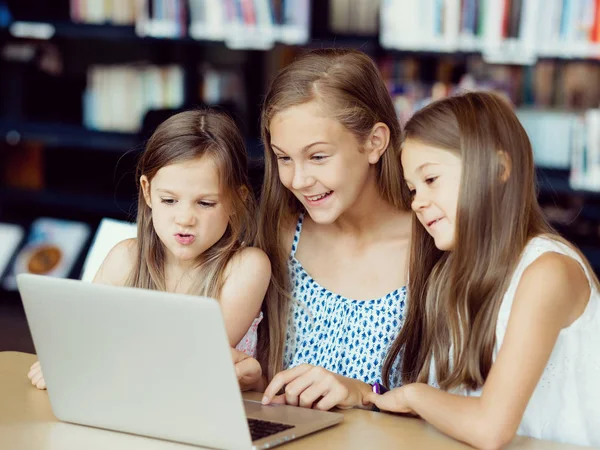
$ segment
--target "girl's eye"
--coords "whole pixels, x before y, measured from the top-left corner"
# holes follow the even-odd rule
[[[215,206],[217,204],[209,202],[201,201],[197,203],[202,207],[207,208],[211,208]]]
[[[175,202],[175,200],[173,199],[167,198],[163,198],[162,200],[161,198],[161,203],[169,205],[173,205]]]
[[[438,177],[429,177],[425,179],[425,182],[428,184],[432,184]]]
[[[328,156],[324,155],[314,155],[310,158],[316,161],[321,161],[325,160]]]
[[[290,161],[292,159],[288,156],[284,156],[278,155],[277,158],[278,161],[284,163],[286,163]]]

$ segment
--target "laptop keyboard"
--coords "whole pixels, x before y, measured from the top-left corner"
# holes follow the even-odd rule
[[[284,424],[280,423],[248,418],[248,423],[251,433],[252,442],[269,436],[295,427],[292,425]]]

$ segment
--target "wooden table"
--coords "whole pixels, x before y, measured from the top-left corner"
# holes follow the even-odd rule
[[[46,391],[41,391],[32,386],[26,376],[30,366],[36,359],[35,355],[12,352],[0,352],[0,449],[15,450],[69,450],[73,449],[96,450],[118,449],[171,450],[190,450],[198,447],[60,422],[53,415]],[[367,448],[424,449],[464,449],[469,447],[443,435],[421,420],[400,417],[388,414],[359,410],[345,410],[343,423],[280,447],[286,450],[315,449],[363,449]],[[584,447],[571,446],[521,437],[517,437],[509,447],[513,449],[534,450],[559,450],[580,449]],[[254,399],[261,398],[259,393],[246,393],[245,397]]]

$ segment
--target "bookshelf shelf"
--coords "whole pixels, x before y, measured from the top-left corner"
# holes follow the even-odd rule
[[[131,216],[135,211],[135,199],[130,200],[113,198],[107,196],[78,194],[64,191],[36,190],[29,190],[13,188],[0,188],[0,195],[4,204],[21,204],[34,205],[48,207],[64,210],[72,210],[80,213],[84,213],[122,218]]]
[[[23,122],[4,120],[0,120],[0,136],[7,142],[17,142],[21,140],[42,142],[48,146],[89,149],[98,149],[123,153],[133,149],[138,143],[138,138],[136,134],[111,132],[92,131],[80,126],[55,123],[33,122]]]
[[[27,30],[35,30],[35,27],[47,27],[54,32],[51,37],[59,37],[79,39],[97,39],[110,40],[139,39],[133,26],[102,24],[81,24],[68,21],[60,22],[15,22],[6,28],[6,31],[15,37],[27,37]],[[21,32],[19,26],[20,24],[24,25]]]
[[[569,181],[569,170],[555,169],[549,169],[541,167],[536,167],[538,185],[540,192],[544,194],[576,194],[591,198],[596,198],[600,199],[600,192],[587,190],[575,189],[570,186]]]
[[[181,43],[199,44],[209,46],[225,46],[233,50],[269,50],[276,44],[295,46],[304,46],[306,39],[295,36],[293,30],[286,34],[286,30],[272,30],[279,36],[268,45],[261,35],[261,30],[251,31],[240,27],[240,32],[226,38],[212,39],[208,37],[209,33],[204,28],[203,24],[192,24],[194,32],[186,35],[172,35],[156,26],[148,25],[143,35],[139,34],[134,25],[92,24],[67,21],[55,22],[16,22],[0,27],[0,32],[16,38],[50,39],[55,38],[112,41],[165,41]],[[360,41],[349,41],[345,46],[349,48]],[[261,44],[253,44],[252,40],[258,38]],[[371,37],[365,40],[373,40]]]
[[[136,31],[135,26],[131,25],[97,24],[79,23],[68,21],[62,21],[58,22],[14,22],[10,25],[0,27],[0,32],[16,38],[24,38],[49,39],[54,38],[111,41],[166,41],[178,43],[193,43],[207,45],[222,45],[223,41],[216,41],[196,39],[188,36],[166,37],[146,35],[141,37]],[[23,29],[14,28],[15,24],[24,24]],[[37,28],[51,31],[44,31],[36,32],[36,26]]]

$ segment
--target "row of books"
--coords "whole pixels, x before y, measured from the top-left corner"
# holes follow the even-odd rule
[[[152,109],[173,109],[180,108],[184,103],[184,72],[182,68],[176,65],[160,67],[154,66],[130,65],[132,66],[92,66],[88,71],[88,81],[83,100],[84,109],[83,114],[85,126],[90,129],[106,131],[131,132],[136,132],[140,130],[145,113]]]
[[[189,5],[187,0],[137,0],[137,14],[135,24],[137,34],[141,36],[147,36],[165,38],[180,38],[185,37],[188,33],[189,9],[194,2],[199,0],[189,0]]]
[[[426,84],[433,85],[437,82],[453,85],[464,84],[486,88],[490,87],[504,91],[514,104],[520,107],[529,107],[541,109],[570,110],[583,110],[597,108],[600,103],[600,84],[589,80],[600,80],[600,66],[594,61],[573,61],[541,60],[531,66],[500,65],[487,63],[478,53],[463,58],[439,57],[433,66],[430,61],[411,56],[401,56],[388,54],[378,60],[380,69],[389,86],[390,92],[401,91],[409,84],[422,84],[422,80],[429,80]]]
[[[92,66],[88,72],[88,82],[84,95],[84,123],[87,128],[102,131],[135,132],[140,131],[144,116],[150,109],[177,109],[183,106],[185,101],[184,86],[185,73],[180,66],[166,66],[162,67],[137,65],[129,66]],[[240,71],[228,68],[219,68],[203,63],[199,68],[200,82],[198,89],[198,100],[207,105],[233,104],[238,111],[244,111],[246,107],[246,96],[243,75]]]
[[[338,34],[375,35],[378,33],[379,21],[380,0],[329,0],[330,21],[329,25],[332,32]]]
[[[596,109],[600,101],[600,88],[593,83],[589,83],[589,79],[600,76],[600,68],[592,64],[572,63],[572,70],[564,70],[560,77],[542,63],[539,72],[523,76],[523,70],[514,67],[485,64],[479,57],[468,58],[466,62],[467,72],[456,82],[452,81],[453,61],[441,61],[437,68],[437,81],[423,82],[419,61],[413,57],[397,58],[385,57],[379,63],[381,71],[391,93],[400,122],[404,123],[418,110],[430,102],[456,93],[475,90],[491,90],[504,94],[516,107],[516,112],[531,141],[536,165],[546,168],[571,171],[570,182],[572,188],[579,190],[600,191],[600,110]],[[552,101],[547,98],[549,91],[557,92],[556,98]],[[527,68],[527,73],[535,69]]]
[[[307,43],[309,35],[310,0],[71,0],[71,17],[74,22],[99,24],[108,23],[119,25],[135,25],[136,32],[141,36],[147,36],[165,38],[181,38],[190,35],[193,39],[223,41],[232,48],[246,48],[267,49],[272,47],[276,41],[294,45]]]
[[[532,64],[539,56],[567,58],[600,58],[600,0],[421,0],[417,2],[410,0],[382,0],[380,41],[384,47],[417,51],[452,52],[482,52],[487,61],[500,63]]]
[[[134,25],[137,17],[136,4],[136,0],[70,0],[70,16],[72,21],[76,23],[103,24],[107,23],[117,25]]]
[[[290,45],[307,43],[309,38],[310,18],[310,0],[190,0],[190,36],[196,39],[201,39],[223,41],[230,47],[239,49],[246,48],[269,49],[277,42],[282,42]]]

